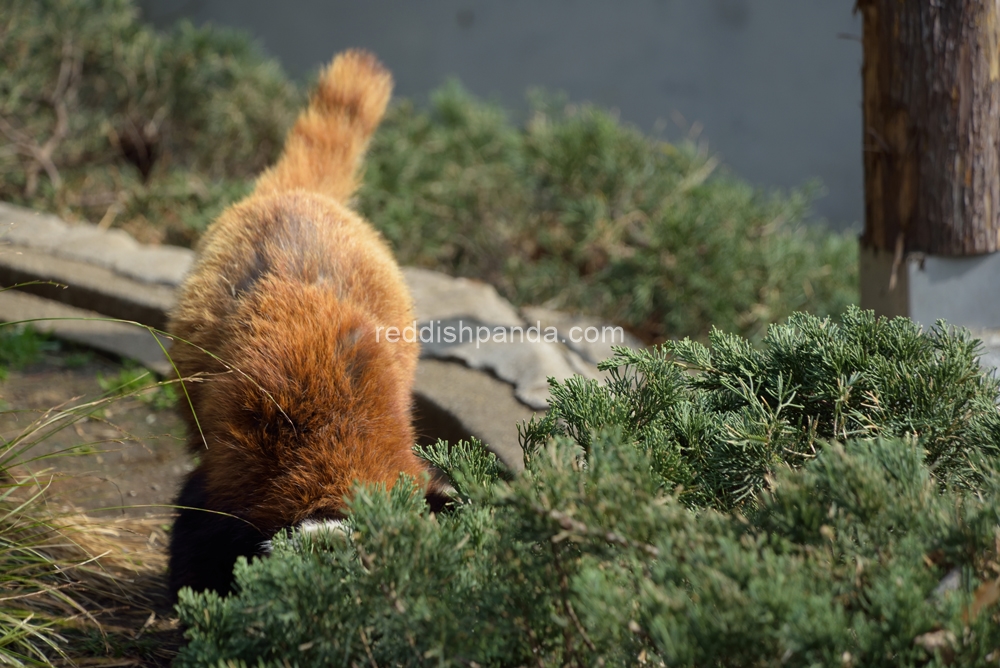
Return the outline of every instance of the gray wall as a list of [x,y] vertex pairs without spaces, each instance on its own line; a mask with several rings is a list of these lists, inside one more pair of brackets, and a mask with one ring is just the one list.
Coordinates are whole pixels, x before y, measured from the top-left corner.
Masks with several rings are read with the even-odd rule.
[[861,151],[860,18],[852,15],[853,1],[843,0],[357,0],[139,0],[147,19],[163,27],[182,17],[247,29],[295,76],[305,76],[346,46],[361,46],[376,52],[395,74],[398,94],[426,100],[426,94],[453,75],[477,95],[493,98],[512,109],[525,109],[524,91],[533,85],[566,92],[572,101],[588,101],[619,110],[621,119],[674,140],[701,126],[701,139],[740,175],[763,187],[793,187],[818,177],[827,191],[815,208],[836,229],[861,224],[863,199]]

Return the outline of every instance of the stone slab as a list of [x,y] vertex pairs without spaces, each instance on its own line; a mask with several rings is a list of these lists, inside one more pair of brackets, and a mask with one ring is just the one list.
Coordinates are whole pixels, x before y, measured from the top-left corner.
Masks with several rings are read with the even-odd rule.
[[60,218],[54,215],[0,202],[0,239],[5,243],[34,248],[43,251],[51,251],[58,247],[66,236],[69,225]]
[[[444,336],[421,338],[421,357],[427,359],[458,360],[469,367],[490,373],[514,386],[514,396],[528,407],[539,410],[547,409],[549,394],[548,378],[562,380],[576,374],[597,379],[597,369],[578,360],[570,361],[572,353],[557,343],[542,341],[539,335],[533,337],[525,332],[525,327],[519,324],[517,329],[486,325],[470,318],[460,318],[452,320],[434,321],[441,327],[453,327],[457,338],[452,343]],[[469,337],[459,337],[464,327],[468,327]]]
[[111,265],[113,269],[122,275],[132,277],[147,283],[167,285],[176,287],[180,285],[194,261],[194,254],[189,248],[161,245],[159,246],[145,246],[142,253],[123,253],[112,259]]
[[0,246],[0,287],[18,286],[19,291],[33,294],[71,306],[100,313],[106,316],[139,322],[162,330],[166,327],[167,313],[175,302],[174,287],[136,281],[104,267],[54,256],[34,248],[11,246]]
[[[28,322],[39,331],[47,332],[58,338],[90,347],[119,357],[132,359],[163,376],[172,375],[172,369],[154,334],[141,326],[114,321],[95,312],[77,308],[14,290],[0,291],[0,321],[9,323],[18,322]],[[159,341],[169,349],[170,339],[160,336]]]
[[87,223],[69,223],[51,215],[0,202],[0,242],[32,249],[56,257],[84,263],[114,271],[123,276],[140,282],[178,286],[191,266],[194,256],[192,250],[176,247],[140,244],[122,230],[105,230]]
[[538,307],[524,307],[521,312],[528,323],[542,328],[555,327],[561,341],[568,348],[582,357],[585,361],[595,365],[613,356],[613,347],[622,346],[638,349],[644,348],[643,343],[636,337],[626,331],[622,327],[612,325],[595,317],[565,313]]
[[415,388],[418,407],[423,400],[456,420],[456,424],[447,427],[456,430],[446,439],[452,441],[474,435],[492,450],[510,470],[517,472],[523,470],[523,455],[518,441],[517,424],[530,418],[535,413],[518,401],[511,386],[484,373],[454,363],[423,359],[418,365]]
[[516,309],[499,295],[494,287],[483,282],[462,278],[454,278],[438,272],[414,267],[403,267],[403,273],[413,296],[417,320],[424,323],[436,320],[447,320],[462,317],[470,318],[482,323],[504,326],[522,325],[522,320]]

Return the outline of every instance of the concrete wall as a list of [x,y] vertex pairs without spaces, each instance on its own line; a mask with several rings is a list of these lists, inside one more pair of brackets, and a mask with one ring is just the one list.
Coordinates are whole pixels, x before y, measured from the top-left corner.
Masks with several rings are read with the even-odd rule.
[[399,0],[139,0],[147,19],[163,27],[180,18],[248,29],[293,75],[304,76],[345,46],[362,46],[376,52],[396,75],[398,93],[419,99],[453,75],[477,95],[495,98],[510,109],[525,109],[525,90],[535,85],[566,92],[572,101],[588,101],[619,110],[622,119],[673,140],[700,126],[702,138],[736,173],[763,187],[793,187],[818,177],[828,193],[815,206],[834,228],[860,225],[863,204],[861,151],[860,18],[852,15],[853,1],[841,0]]

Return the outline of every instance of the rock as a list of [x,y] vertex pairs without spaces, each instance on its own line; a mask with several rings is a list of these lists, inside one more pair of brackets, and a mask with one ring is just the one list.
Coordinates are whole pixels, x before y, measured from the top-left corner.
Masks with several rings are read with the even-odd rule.
[[100,313],[104,316],[139,322],[163,330],[166,326],[166,314],[175,302],[174,287],[135,281],[107,268],[53,256],[35,248],[21,247],[0,247],[0,287],[17,286],[18,291],[34,294],[66,305]]
[[525,307],[521,313],[530,324],[538,324],[543,328],[554,327],[558,332],[560,338],[570,350],[575,352],[588,362],[595,365],[613,356],[613,346],[623,346],[639,350],[644,347],[641,341],[619,326],[615,326],[594,317],[564,313],[538,307]]
[[[421,340],[421,354],[423,358],[461,361],[471,368],[489,372],[513,385],[516,397],[527,406],[540,410],[547,409],[549,393],[548,378],[562,380],[576,374],[597,379],[596,367],[586,364],[573,353],[557,343],[544,341],[540,331],[535,335],[524,323],[511,327],[491,326],[470,318],[458,318],[449,320],[433,320],[433,326],[421,322],[424,332],[430,327],[435,334]],[[457,335],[469,332],[468,336],[462,336],[460,341],[448,342],[445,334],[450,326]]]
[[[591,378],[599,378],[595,363],[584,355],[600,356],[598,349],[585,342],[573,349],[570,330],[578,322],[555,312],[538,309],[526,320],[489,285],[468,279],[454,278],[424,269],[404,268],[404,273],[414,296],[418,324],[415,336],[421,342],[421,354],[424,359],[457,360],[471,368],[486,371],[514,385],[516,397],[527,406],[541,411],[547,407],[549,392],[548,378],[562,380],[576,374]],[[583,327],[596,326],[599,321],[589,318]],[[623,331],[615,342],[622,342],[624,335]],[[536,326],[544,319],[541,327]]]
[[414,393],[417,406],[417,425],[421,442],[435,442],[438,437],[453,442],[474,436],[482,441],[510,469],[516,472],[523,469],[523,456],[518,440],[517,426],[519,422],[530,419],[533,412],[518,401],[510,385],[488,375],[453,363],[424,359],[419,362]]
[[190,249],[170,246],[152,246],[144,248],[142,253],[122,254],[112,259],[112,268],[118,273],[147,283],[168,285],[172,287],[179,286],[193,263],[194,255]]
[[53,248],[47,249],[52,255],[114,270],[116,258],[129,255],[143,255],[139,244],[126,232],[116,229],[103,230],[89,224],[81,225],[70,225],[62,242]]
[[189,269],[194,257],[190,249],[140,244],[122,230],[103,230],[96,226],[84,223],[70,224],[56,217],[0,202],[0,240],[9,244],[33,250],[57,257],[111,270],[125,277],[146,283],[178,286]]
[[[490,446],[507,465],[517,471],[523,465],[515,425],[548,406],[549,378],[563,380],[575,374],[598,379],[595,363],[611,355],[611,344],[640,345],[620,329],[608,329],[596,319],[531,308],[520,313],[488,284],[417,268],[402,269],[413,295],[417,320],[412,335],[421,340],[422,352],[414,395],[418,422],[424,442],[444,438],[451,441],[475,436]],[[194,259],[192,250],[140,244],[120,230],[104,230],[89,224],[69,224],[53,216],[0,203],[0,236],[9,245],[0,251],[0,284],[7,286],[35,281],[41,284],[23,285],[0,303],[0,319],[83,317],[46,325],[55,335],[137,360],[160,373],[170,373],[170,367],[152,336],[141,327],[98,320],[98,313],[163,329],[174,300],[174,292]],[[587,342],[588,327],[616,338]],[[457,340],[449,341],[445,330],[454,327]]]
[[51,251],[62,243],[66,236],[69,224],[54,215],[44,213],[0,202],[0,237],[5,243],[37,249],[43,251]]
[[441,273],[414,267],[403,267],[403,273],[413,296],[417,320],[422,323],[462,317],[493,325],[521,325],[522,320],[516,309],[499,295],[493,286],[482,282],[463,278],[454,278]]
[[165,337],[154,337],[153,333],[141,326],[112,321],[98,313],[77,308],[14,290],[0,291],[0,321],[7,322],[32,321],[32,326],[39,331],[47,332],[58,338],[83,345],[120,357],[134,360],[165,377],[173,371],[159,344],[169,348],[170,340]]

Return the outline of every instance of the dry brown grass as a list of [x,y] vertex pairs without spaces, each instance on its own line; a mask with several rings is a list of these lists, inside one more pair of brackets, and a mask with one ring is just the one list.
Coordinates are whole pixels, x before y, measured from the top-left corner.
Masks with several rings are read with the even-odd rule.
[[[46,659],[62,665],[168,665],[180,641],[180,633],[165,587],[167,537],[163,527],[171,520],[167,517],[104,519],[72,511],[41,518],[34,512],[31,518],[9,515],[2,533],[18,537],[19,569],[29,576],[9,584],[0,598],[0,609],[21,610],[23,618],[43,626]],[[7,576],[17,569],[6,569]],[[22,559],[29,551],[31,559]]]
[[141,390],[123,394],[108,393],[98,399],[77,399],[41,412],[14,433],[3,434],[0,443],[0,665],[168,665],[181,639],[165,587],[168,512],[152,517],[96,518],[71,505],[65,505],[52,493],[61,474],[28,470],[54,461],[49,458],[74,454],[78,448],[46,447],[56,435],[100,414],[107,406]]

